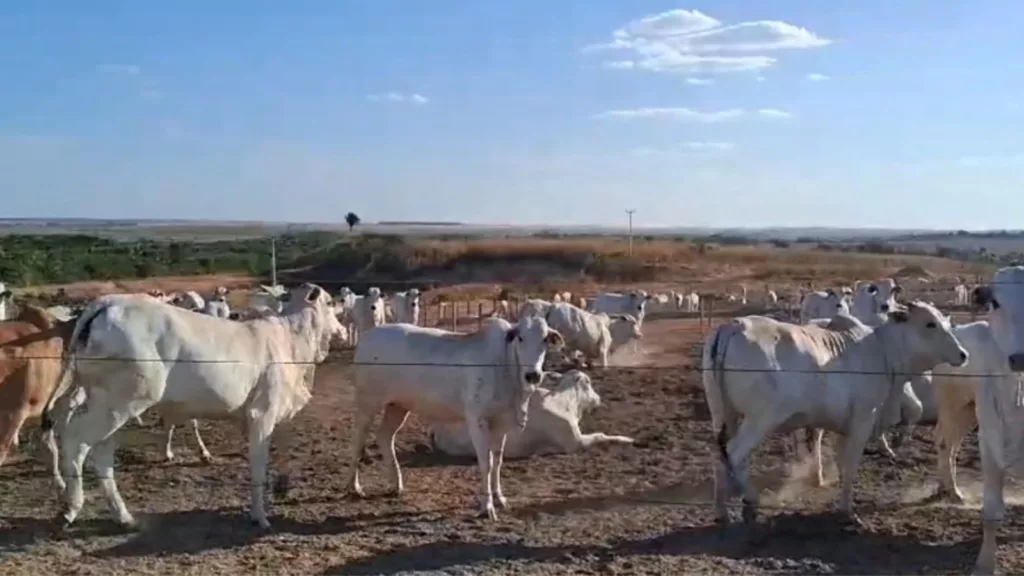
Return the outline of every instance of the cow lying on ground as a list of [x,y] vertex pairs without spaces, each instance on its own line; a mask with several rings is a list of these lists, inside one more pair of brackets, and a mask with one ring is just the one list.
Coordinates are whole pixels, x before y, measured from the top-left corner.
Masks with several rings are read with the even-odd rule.
[[[624,316],[618,315],[610,317],[608,314],[588,312],[568,303],[554,303],[549,307],[543,317],[551,328],[559,332],[563,337],[566,349],[580,352],[584,357],[592,362],[597,359],[601,367],[607,367],[609,356],[629,342],[642,338],[638,320],[630,315]],[[535,314],[532,309],[521,317]]]
[[851,522],[860,523],[853,510],[853,484],[866,443],[875,429],[880,413],[897,402],[908,376],[929,370],[943,362],[958,366],[968,362],[968,355],[953,334],[948,320],[930,304],[914,301],[905,310],[893,311],[889,322],[872,331],[858,325],[846,330],[827,330],[813,325],[799,326],[757,316],[740,317],[710,333],[703,352],[703,384],[720,455],[714,466],[716,520],[727,524],[726,498],[731,476],[743,490],[743,518],[748,523],[756,519],[758,492],[750,480],[747,460],[761,442],[774,432],[787,433],[802,427],[812,426],[843,434],[839,459],[842,487],[839,507]]
[[378,412],[384,413],[377,432],[377,442],[384,453],[384,459],[395,493],[402,493],[403,483],[394,448],[395,437],[412,411],[422,419],[433,423],[460,422],[467,427],[476,454],[481,475],[479,498],[483,513],[496,520],[495,500],[502,508],[508,506],[500,485],[500,472],[507,432],[526,426],[531,395],[541,380],[543,364],[549,345],[561,347],[563,338],[542,319],[530,316],[513,325],[501,318],[487,318],[478,332],[466,334],[404,324],[389,324],[368,330],[355,347],[354,420],[351,442],[350,470],[345,485],[354,495],[363,496],[358,467],[371,425]]
[[[192,418],[242,420],[249,436],[249,460],[252,479],[251,518],[259,527],[269,528],[263,501],[271,435],[277,426],[289,421],[309,402],[315,365],[324,360],[339,328],[329,295],[316,285],[303,285],[292,297],[280,316],[237,322],[197,314],[143,297],[112,295],[96,299],[81,315],[68,342],[60,380],[44,411],[44,430],[52,429],[54,422],[49,416],[56,402],[77,387],[84,389],[87,400],[69,420],[60,435],[61,471],[67,484],[61,516],[65,527],[75,520],[83,506],[82,467],[89,452],[102,490],[118,524],[129,528],[136,524],[119,494],[114,477],[115,432],[133,416],[152,409],[168,423],[181,424]],[[286,486],[287,475],[278,480]]]
[[[521,430],[513,430],[508,433],[503,455],[509,458],[523,458],[535,455],[559,453],[573,453],[601,443],[633,444],[634,439],[624,436],[616,436],[599,433],[582,433],[579,426],[580,419],[588,411],[600,405],[600,396],[594,391],[590,377],[581,371],[572,370],[563,374],[556,372],[545,372],[545,378],[555,382],[555,386],[550,389],[539,387],[530,399],[529,413],[526,427]],[[454,456],[468,456],[476,454],[465,422],[454,422],[432,426],[431,441],[435,450]]]

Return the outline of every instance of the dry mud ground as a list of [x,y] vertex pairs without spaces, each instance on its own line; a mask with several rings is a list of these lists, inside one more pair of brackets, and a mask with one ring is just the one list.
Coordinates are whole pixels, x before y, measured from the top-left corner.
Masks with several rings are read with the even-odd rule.
[[[844,531],[831,513],[836,487],[806,489],[793,470],[801,468],[781,439],[772,439],[754,458],[756,482],[765,489],[764,508],[760,526],[747,530],[737,524],[724,531],[713,526],[710,508],[709,427],[696,373],[677,365],[693,366],[700,340],[696,321],[654,320],[645,325],[647,355],[631,361],[676,366],[670,369],[624,368],[593,377],[604,404],[584,420],[584,429],[636,436],[636,447],[600,447],[586,453],[505,462],[503,484],[512,506],[496,523],[476,518],[473,496],[479,476],[474,461],[445,459],[431,453],[421,424],[412,417],[397,440],[407,491],[400,499],[387,497],[379,451],[373,446],[363,469],[368,500],[351,500],[342,494],[350,420],[349,368],[335,363],[319,369],[314,399],[297,420],[298,443],[287,455],[296,465],[290,497],[270,504],[274,532],[261,535],[246,522],[248,472],[239,429],[220,423],[202,423],[203,436],[218,462],[200,465],[189,429],[175,432],[176,463],[163,463],[162,432],[155,427],[123,430],[118,479],[123,496],[144,527],[138,534],[123,535],[113,528],[92,478],[87,479],[87,504],[79,523],[65,536],[51,534],[55,495],[42,465],[21,455],[0,471],[0,574],[195,574],[240,573],[281,574],[389,574],[393,573],[508,574],[846,573],[851,574],[965,573],[979,546],[980,512],[976,506],[957,507],[921,503],[934,487],[931,428],[918,428],[913,441],[901,449],[895,465],[870,446],[858,481],[857,502],[867,528]],[[1011,508],[1001,536],[1000,560],[1003,573],[1024,573],[1024,525],[1019,508]],[[976,444],[972,440],[961,455],[961,481],[978,498]]]

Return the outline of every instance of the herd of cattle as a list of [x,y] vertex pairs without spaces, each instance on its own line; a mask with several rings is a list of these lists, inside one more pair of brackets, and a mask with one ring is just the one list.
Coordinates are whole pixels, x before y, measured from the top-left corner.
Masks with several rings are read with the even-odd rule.
[[[149,411],[168,425],[167,458],[172,458],[171,436],[174,426],[191,422],[205,461],[212,459],[197,431],[196,419],[236,419],[246,426],[252,482],[251,517],[260,527],[269,527],[264,506],[270,440],[276,429],[289,423],[311,398],[314,369],[335,345],[354,343],[354,417],[347,489],[362,496],[358,466],[374,419],[383,412],[377,435],[394,492],[402,492],[402,479],[393,440],[411,412],[433,425],[432,441],[437,451],[477,456],[481,477],[478,495],[484,515],[496,519],[496,507],[506,507],[500,479],[503,456],[520,457],[551,451],[576,451],[601,442],[632,444],[630,437],[580,432],[581,414],[601,401],[582,365],[606,367],[614,351],[642,337],[643,320],[652,303],[693,311],[701,300],[695,292],[652,296],[641,290],[601,294],[587,302],[565,294],[526,301],[511,315],[506,301],[471,334],[420,326],[420,292],[414,289],[385,298],[376,287],[359,296],[344,288],[336,299],[314,283],[291,288],[260,286],[241,315],[230,311],[222,288],[206,299],[195,293],[107,294],[76,310],[60,306],[45,309],[14,301],[11,292],[0,285],[0,465],[16,442],[24,423],[40,420],[61,499],[60,522],[70,526],[83,507],[82,466],[89,453],[103,493],[120,525],[136,525],[114,482],[115,431]],[[893,453],[884,432],[899,424],[936,423],[940,495],[962,502],[955,478],[955,456],[965,435],[978,425],[984,483],[984,538],[975,570],[990,574],[995,568],[996,533],[1005,513],[1003,476],[1024,471],[1024,266],[999,269],[991,283],[956,289],[956,300],[987,313],[987,320],[956,326],[929,301],[898,301],[902,288],[891,279],[859,283],[852,289],[808,293],[802,300],[798,322],[759,314],[736,318],[709,332],[702,353],[702,378],[714,434],[715,515],[719,522],[728,523],[727,498],[737,489],[742,492],[744,522],[754,522],[759,498],[747,468],[748,457],[771,434],[814,430],[815,483],[822,484],[821,443],[825,430],[838,434],[837,457],[841,484],[840,509],[854,523],[860,522],[852,508],[853,486],[866,443],[876,437]],[[561,373],[544,369],[552,351],[576,354],[571,368]],[[287,489],[288,473],[280,470],[274,489]]]

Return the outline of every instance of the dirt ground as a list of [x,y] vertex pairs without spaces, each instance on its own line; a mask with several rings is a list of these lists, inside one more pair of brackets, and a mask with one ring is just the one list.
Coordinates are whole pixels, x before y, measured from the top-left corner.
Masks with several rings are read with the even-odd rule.
[[[981,541],[976,442],[972,439],[961,455],[961,481],[976,503],[962,507],[923,503],[934,488],[934,454],[930,427],[920,427],[893,464],[870,445],[857,484],[857,506],[868,527],[858,530],[843,529],[834,515],[835,470],[828,488],[806,488],[799,475],[801,467],[780,437],[773,439],[754,456],[755,479],[765,491],[760,525],[747,529],[737,523],[725,530],[713,526],[710,506],[709,423],[695,365],[700,343],[699,325],[693,320],[653,320],[645,324],[644,352],[605,374],[592,373],[604,404],[584,420],[583,429],[635,436],[636,446],[599,447],[585,453],[505,462],[502,484],[512,506],[495,523],[477,517],[474,496],[479,474],[473,460],[444,458],[431,452],[423,426],[412,417],[398,437],[398,449],[407,491],[401,498],[382,496],[387,488],[379,452],[374,445],[362,467],[368,500],[354,500],[342,494],[342,478],[347,465],[350,406],[348,352],[318,370],[314,399],[296,421],[297,442],[286,456],[294,463],[291,495],[270,505],[273,533],[261,534],[246,521],[248,474],[243,441],[236,425],[201,422],[203,438],[218,460],[210,466],[200,463],[190,429],[175,431],[176,462],[163,463],[163,432],[148,419],[149,429],[127,428],[122,432],[117,481],[128,506],[144,524],[137,534],[120,534],[109,519],[94,479],[87,478],[87,505],[77,525],[66,535],[52,533],[56,495],[43,465],[22,454],[0,470],[0,574],[392,574],[396,573],[497,574],[671,574],[717,573],[858,574],[963,573],[969,569]],[[1011,507],[1001,537],[999,560],[1003,573],[1024,573],[1024,525],[1019,508]]]

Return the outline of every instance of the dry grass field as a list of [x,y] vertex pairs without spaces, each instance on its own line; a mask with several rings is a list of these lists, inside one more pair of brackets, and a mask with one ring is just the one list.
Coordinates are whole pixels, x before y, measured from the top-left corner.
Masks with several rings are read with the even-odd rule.
[[[289,497],[271,504],[273,532],[261,535],[246,522],[248,474],[243,439],[235,424],[201,422],[203,436],[217,462],[201,464],[189,429],[175,432],[176,462],[163,462],[163,433],[149,417],[145,429],[129,425],[120,434],[118,481],[128,506],[144,523],[139,533],[122,534],[112,527],[93,478],[87,478],[87,506],[78,524],[67,534],[52,533],[56,496],[42,464],[32,458],[29,443],[0,472],[0,574],[647,574],[743,573],[752,574],[910,574],[965,573],[979,548],[980,524],[977,448],[973,436],[960,455],[961,481],[973,500],[963,507],[929,503],[926,498],[934,488],[935,451],[929,427],[919,427],[893,463],[869,445],[855,495],[866,528],[843,529],[832,512],[837,492],[834,467],[829,486],[816,490],[804,485],[805,464],[776,437],[756,452],[752,466],[766,506],[758,526],[718,529],[711,522],[710,430],[696,366],[705,327],[681,314],[663,314],[646,321],[641,351],[616,357],[617,368],[591,374],[604,403],[582,422],[583,429],[634,436],[636,446],[599,447],[583,453],[506,461],[502,481],[512,506],[495,523],[476,517],[474,496],[478,475],[474,461],[433,454],[422,423],[412,416],[397,441],[407,492],[400,498],[380,496],[387,489],[379,448],[372,446],[362,468],[369,499],[357,501],[342,494],[351,420],[351,351],[342,351],[317,370],[314,399],[295,421],[296,441],[288,453],[275,452],[275,462],[290,461],[297,472]],[[930,282],[905,278],[910,295],[936,296],[942,276],[972,277],[987,270],[956,262],[927,258],[885,257],[760,248],[716,248],[702,254],[695,246],[668,241],[635,243],[634,260],[663,269],[653,281],[635,284],[656,291],[676,287],[717,293],[746,282],[752,289],[792,290],[811,280],[819,287],[890,275],[909,267]],[[490,240],[473,242],[423,242],[424,254],[486,254],[498,261],[531,251],[557,261],[575,249],[610,255],[625,249],[625,242],[526,241]],[[1004,573],[1024,573],[1024,519],[1011,507],[1001,538],[1000,561]],[[240,287],[253,280],[220,278],[156,279],[130,285],[132,290],[205,286],[237,281]],[[590,293],[627,284],[556,277],[544,286]],[[440,290],[449,299],[491,296],[501,287],[495,282]],[[721,304],[711,322],[718,323],[737,311]],[[475,322],[468,318],[459,328],[471,330]]]

